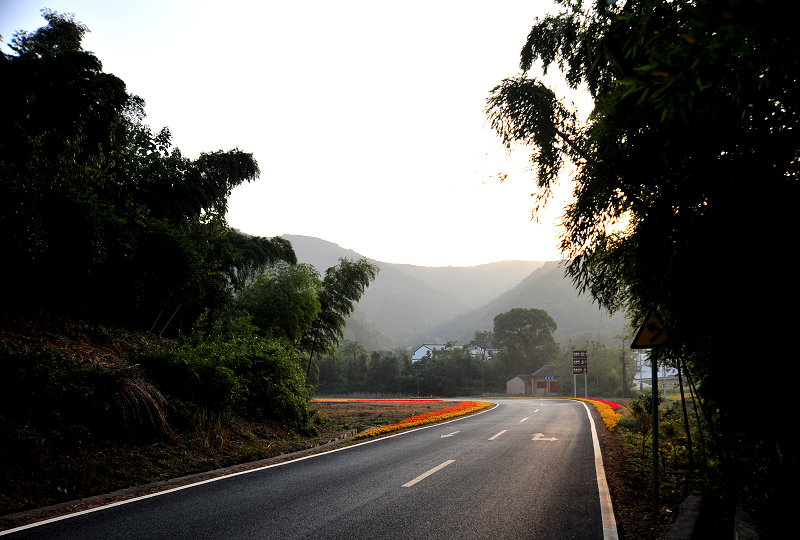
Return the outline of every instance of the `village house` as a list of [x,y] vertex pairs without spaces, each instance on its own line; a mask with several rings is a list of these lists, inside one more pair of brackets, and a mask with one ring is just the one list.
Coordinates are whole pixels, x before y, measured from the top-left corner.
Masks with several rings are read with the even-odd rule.
[[518,375],[507,382],[507,394],[513,394],[547,396],[557,395],[560,391],[560,387],[557,374],[557,369],[555,365],[546,365],[530,375],[524,374]]

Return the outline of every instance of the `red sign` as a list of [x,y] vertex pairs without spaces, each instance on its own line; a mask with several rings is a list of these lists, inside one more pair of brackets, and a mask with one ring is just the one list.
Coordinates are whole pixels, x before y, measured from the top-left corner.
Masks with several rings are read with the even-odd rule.
[[586,350],[573,350],[573,374],[588,374],[588,355]]

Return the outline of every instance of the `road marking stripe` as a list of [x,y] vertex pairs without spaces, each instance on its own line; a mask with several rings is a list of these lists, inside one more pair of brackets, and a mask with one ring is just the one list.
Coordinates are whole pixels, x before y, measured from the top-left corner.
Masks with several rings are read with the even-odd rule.
[[590,423],[594,450],[596,475],[597,479],[601,511],[604,540],[618,540],[618,536],[616,522],[609,490],[604,469],[603,461],[594,420],[588,407],[584,401],[580,403],[585,407]]
[[487,440],[491,440],[490,441],[495,439],[506,432],[508,431],[506,430],[502,430],[502,431],[498,433],[492,437]]
[[523,418],[523,419],[519,421],[521,423],[527,420],[530,417],[527,417]]
[[541,409],[538,409],[534,410],[534,413],[540,412],[538,411]]
[[414,479],[407,483],[402,485],[402,487],[410,487],[431,475],[447,466],[456,460],[449,460],[420,475]]
[[445,435],[440,436],[442,437],[440,438],[445,438],[453,436],[458,433],[460,433],[460,431],[455,431]]

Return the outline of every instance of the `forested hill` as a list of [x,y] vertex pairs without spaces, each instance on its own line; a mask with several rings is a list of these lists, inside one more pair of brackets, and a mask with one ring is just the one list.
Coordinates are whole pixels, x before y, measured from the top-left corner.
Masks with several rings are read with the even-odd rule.
[[[415,346],[423,342],[441,342],[454,340],[461,344],[469,342],[476,330],[491,330],[494,316],[515,307],[545,309],[558,324],[557,339],[587,333],[594,339],[596,333],[617,335],[625,322],[620,316],[611,318],[594,305],[584,296],[579,295],[556,262],[526,261],[506,261],[470,267],[425,267],[374,261],[382,271],[358,303],[357,321],[352,318],[348,323],[349,337],[357,340],[369,349],[379,348],[388,341],[399,346]],[[321,271],[335,264],[339,257],[359,258],[363,255],[318,238],[292,235],[282,235],[293,244],[298,261],[312,264]]]
[[[357,308],[361,326],[367,321],[373,323],[376,329],[398,346],[415,346],[434,327],[489,301],[513,287],[543,263],[531,261],[506,261],[470,267],[445,267],[437,268],[380,262],[369,259],[380,267],[380,273],[361,299]],[[307,236],[284,235],[282,237],[290,241],[300,262],[312,264],[321,271],[335,264],[339,257],[362,258],[362,255],[327,241]]]
[[456,340],[460,343],[466,343],[473,337],[476,330],[492,330],[494,317],[513,308],[532,308],[543,309],[557,322],[558,330],[553,334],[557,341],[562,341],[576,335],[588,334],[593,339],[597,333],[611,337],[618,334],[626,322],[621,315],[609,316],[605,310],[601,310],[584,295],[579,295],[569,278],[565,277],[563,269],[558,262],[547,262],[512,289],[507,291],[480,308],[463,313],[446,322],[433,327],[425,340]]

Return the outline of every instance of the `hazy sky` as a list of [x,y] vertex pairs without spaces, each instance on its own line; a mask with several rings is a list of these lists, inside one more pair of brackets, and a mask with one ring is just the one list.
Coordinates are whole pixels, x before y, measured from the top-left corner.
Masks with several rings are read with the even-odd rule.
[[[259,181],[235,189],[230,200],[229,223],[245,232],[263,236],[294,234],[323,238],[377,260],[433,266],[465,266],[510,259],[559,260],[554,227],[563,206],[563,195],[538,225],[530,220],[534,182],[524,151],[508,157],[488,129],[483,111],[489,90],[503,78],[518,74],[519,51],[536,16],[552,10],[550,1],[315,1],[58,0],[0,0],[0,31],[7,45],[16,30],[34,30],[45,24],[38,10],[45,6],[62,13],[72,13],[91,30],[83,46],[97,55],[106,70],[125,80],[129,91],[146,99],[147,123],[157,130],[166,125],[184,154],[194,158],[202,151],[240,149],[254,154],[262,171]],[[502,185],[496,180],[499,172],[511,173]]]

